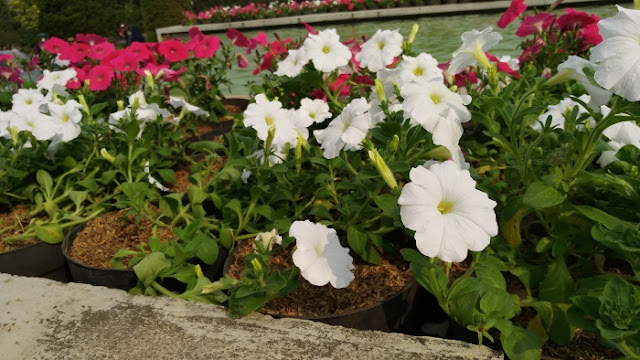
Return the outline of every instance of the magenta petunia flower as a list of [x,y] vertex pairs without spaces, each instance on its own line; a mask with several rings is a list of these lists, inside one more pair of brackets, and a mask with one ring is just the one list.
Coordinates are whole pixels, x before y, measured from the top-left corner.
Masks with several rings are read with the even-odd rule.
[[548,29],[555,19],[555,15],[547,13],[540,13],[530,16],[526,16],[521,23],[518,29],[515,34],[520,37],[525,37],[529,35],[538,34]]
[[61,54],[68,51],[70,47],[69,43],[68,43],[62,39],[56,37],[52,37],[43,43],[43,49],[50,53],[57,54]]
[[111,63],[114,69],[123,72],[130,72],[135,71],[139,68],[139,63],[136,56],[125,50],[120,53],[120,55],[114,59]]
[[90,70],[88,76],[89,82],[89,87],[91,91],[103,91],[107,89],[110,85],[114,77],[114,72],[110,67],[99,65]]
[[519,16],[524,13],[527,7],[523,0],[512,0],[512,1],[508,9],[507,8],[500,18],[497,24],[499,28],[504,28],[512,22]]
[[147,63],[143,68],[136,70],[137,74],[141,76],[145,76],[145,71],[148,70],[151,74],[151,75],[155,76],[162,70],[170,69],[169,68],[169,64],[165,63],[161,64]]
[[246,36],[239,31],[235,29],[229,29],[226,33],[227,38],[229,38],[235,46],[248,48],[251,44],[250,40],[246,38]]
[[189,52],[186,46],[182,44],[179,40],[172,39],[161,42],[158,46],[158,52],[163,56],[170,62],[175,62],[185,60],[189,57]]
[[577,11],[571,8],[567,8],[562,16],[558,17],[555,23],[555,27],[562,30],[572,30],[584,28],[585,26],[596,23],[601,19],[594,14],[589,15],[585,12],[581,11]]
[[193,49],[194,55],[196,58],[201,59],[212,57],[220,47],[220,41],[217,36],[213,35],[214,36],[203,37],[196,43]]
[[580,31],[578,35],[583,39],[583,43],[585,46],[594,45],[594,46],[599,44],[603,41],[603,37],[600,35],[597,23],[594,23],[587,25]]
[[93,33],[89,33],[85,34],[80,33],[76,35],[76,41],[86,43],[92,46],[106,42],[109,40],[105,37],[103,37]]
[[97,43],[91,46],[91,50],[89,54],[89,57],[96,60],[102,60],[115,50],[115,45],[109,42],[103,42],[101,43]]
[[144,62],[153,59],[153,53],[145,43],[134,42],[126,48],[127,51],[135,56],[138,61]]

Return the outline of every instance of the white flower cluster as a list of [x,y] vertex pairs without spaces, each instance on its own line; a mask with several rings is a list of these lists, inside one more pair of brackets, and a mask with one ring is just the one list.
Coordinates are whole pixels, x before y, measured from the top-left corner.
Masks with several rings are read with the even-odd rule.
[[37,141],[44,141],[51,140],[50,149],[54,149],[60,144],[75,139],[81,132],[82,105],[73,99],[65,99],[68,95],[64,87],[68,81],[76,78],[76,71],[71,68],[65,70],[52,72],[48,70],[44,71],[43,78],[39,80],[35,89],[20,89],[12,97],[12,109],[6,112],[0,111],[0,137],[9,138],[12,129],[17,132],[29,132]]

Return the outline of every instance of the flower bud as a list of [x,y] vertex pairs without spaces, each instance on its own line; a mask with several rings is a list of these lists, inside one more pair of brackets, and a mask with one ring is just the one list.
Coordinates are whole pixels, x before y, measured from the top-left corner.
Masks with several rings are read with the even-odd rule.
[[383,179],[392,190],[396,189],[398,186],[394,176],[390,169],[386,163],[382,158],[375,147],[374,149],[367,151],[370,159],[382,177]]
[[82,94],[78,96],[78,99],[83,108],[84,112],[89,116],[91,116],[90,108],[89,107],[84,96]]
[[112,164],[116,163],[115,162],[115,158],[105,149],[107,148],[102,148],[100,151],[101,156]]
[[155,90],[155,84],[153,76],[151,72],[147,69],[143,71],[144,72],[146,79],[148,87],[153,91]]
[[412,44],[414,41],[416,36],[419,29],[419,25],[414,23],[412,27],[412,28],[411,32],[407,41],[408,44]]
[[274,229],[269,232],[264,232],[260,233],[256,236],[255,241],[261,243],[265,249],[272,250],[274,244],[282,245],[282,237],[278,235],[277,231],[278,230]]
[[389,147],[391,151],[395,151],[398,147],[399,143],[399,138],[397,134],[393,136],[393,138],[389,146]]
[[245,56],[240,54],[237,58],[237,63],[240,68],[247,68],[249,65],[249,63]]
[[254,270],[254,272],[261,272],[262,270],[262,266],[259,260],[255,258],[251,260],[251,264]]
[[200,278],[204,276],[204,275],[201,268],[199,264],[198,264],[196,265],[195,266],[195,273],[197,278]]
[[379,79],[375,79],[374,81],[377,93],[379,98],[382,104],[383,103],[387,101],[387,99],[381,82]]
[[117,101],[118,111],[122,111],[124,108],[124,102],[123,100],[119,100]]

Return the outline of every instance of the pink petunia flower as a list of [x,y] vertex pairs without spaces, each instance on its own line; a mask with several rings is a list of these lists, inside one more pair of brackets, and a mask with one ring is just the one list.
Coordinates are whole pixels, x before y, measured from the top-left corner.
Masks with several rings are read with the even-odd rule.
[[145,62],[150,60],[154,57],[153,52],[149,49],[148,45],[144,43],[134,42],[125,49],[134,56],[135,56],[138,61]]
[[137,70],[136,69],[137,74],[141,76],[145,76],[145,70],[149,70],[150,73],[154,76],[155,76],[162,70],[170,69],[169,68],[169,64],[164,63],[162,64],[158,64],[148,63],[143,67]]
[[[198,40],[193,49],[194,57],[199,59],[203,59],[211,57],[216,53],[220,46],[220,41],[217,36],[213,35],[214,36],[201,37],[199,41]],[[196,39],[191,40],[196,42]]]
[[556,20],[555,25],[558,29],[565,30],[574,30],[583,28],[588,25],[596,23],[601,19],[594,14],[590,15],[585,12],[581,11],[577,11],[571,8],[567,8],[569,9],[565,9],[565,13]]
[[107,41],[106,42],[102,42],[91,46],[91,50],[89,54],[89,57],[96,60],[101,60],[108,56],[111,52],[115,51],[115,45]]
[[523,0],[512,0],[512,1],[508,9],[507,8],[500,18],[497,24],[499,28],[504,28],[512,22],[523,13],[525,12],[527,7]]
[[112,60],[111,64],[112,64],[114,69],[123,72],[129,72],[136,71],[139,67],[139,63],[135,55],[125,50],[121,52],[119,56]]
[[488,53],[485,53],[487,57],[490,61],[495,62],[497,65],[497,69],[498,71],[503,72],[511,76],[516,79],[521,79],[521,75],[520,74],[517,70],[513,69],[505,62],[500,61],[497,57]]
[[89,55],[90,51],[90,47],[88,44],[80,43],[73,43],[67,51],[60,54],[60,58],[63,60],[68,60],[73,63],[80,63]]
[[523,51],[519,57],[519,62],[521,65],[527,62],[534,60],[536,54],[537,54],[541,51],[543,44],[544,46],[544,41],[540,38],[536,38],[533,44],[523,50]]
[[237,63],[240,68],[247,68],[249,65],[249,63],[245,56],[241,54],[240,53],[237,57]]
[[307,31],[311,34],[316,35],[318,34],[310,24],[306,23],[303,22],[302,24],[304,25]]
[[51,37],[51,38],[45,41],[42,46],[44,50],[50,53],[55,54],[62,54],[63,52],[67,52],[70,47],[70,44],[63,40],[59,38],[55,37]]
[[90,70],[88,76],[89,82],[89,89],[92,91],[103,91],[108,89],[114,77],[114,72],[110,67],[99,65]]
[[583,39],[582,43],[586,46],[592,45],[594,46],[599,44],[603,41],[603,37],[600,35],[599,30],[597,23],[587,24],[577,35]]
[[67,81],[66,86],[67,89],[72,89],[72,90],[80,88],[85,80],[88,78],[88,70],[90,70],[91,66],[92,65],[87,65],[82,68],[76,67],[77,66],[72,66],[76,72],[76,78],[71,80]]
[[202,32],[198,27],[194,26],[195,27],[190,28],[188,32],[188,34],[192,40],[193,39],[204,37],[204,35]]
[[529,35],[538,34],[548,29],[555,19],[555,15],[547,13],[540,13],[530,16],[526,16],[521,23],[515,34],[520,37],[525,37]]
[[100,36],[96,34],[92,33],[82,34],[80,33],[76,35],[76,41],[81,42],[83,42],[92,46],[107,42],[109,40],[105,37]]
[[250,40],[246,38],[246,36],[239,31],[235,29],[229,29],[226,33],[227,38],[229,38],[235,46],[247,48],[251,46],[251,44]]
[[189,56],[189,52],[186,46],[182,44],[179,40],[172,39],[161,42],[158,46],[158,52],[163,56],[170,62],[174,62],[186,60]]

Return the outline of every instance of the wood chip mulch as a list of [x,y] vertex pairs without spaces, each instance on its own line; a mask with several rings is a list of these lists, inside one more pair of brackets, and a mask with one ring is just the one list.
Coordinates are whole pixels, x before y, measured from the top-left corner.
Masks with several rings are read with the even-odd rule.
[[[354,270],[355,278],[346,289],[335,289],[329,284],[322,286],[314,286],[301,277],[298,289],[285,297],[277,298],[267,303],[262,312],[272,315],[294,317],[314,317],[345,313],[355,310],[367,308],[391,296],[412,283],[413,277],[410,272],[408,264],[399,256],[387,258],[383,257],[382,264],[378,266],[359,261],[354,259]],[[252,240],[240,242],[232,252],[233,257],[228,272],[233,278],[240,278],[244,267],[244,259],[246,255],[253,251]],[[287,251],[276,245],[269,263],[272,269],[283,270],[293,266],[291,254]]]
[[[126,216],[127,209],[102,214],[86,223],[83,230],[78,233],[72,245],[70,256],[79,263],[100,268],[110,268],[110,260],[120,248],[124,248],[135,251],[140,251],[139,245],[146,244],[152,235],[152,223],[143,217],[137,224],[133,215]],[[168,227],[158,228],[158,237],[164,241],[175,238],[172,229]]]
[[[188,168],[182,168],[175,171],[174,174],[176,181],[175,183],[168,186],[170,192],[179,193],[184,193],[186,194],[191,183],[189,179],[192,173]],[[216,157],[211,169],[212,170],[204,181],[209,181],[214,174],[218,170],[223,167],[224,163],[223,158],[219,157]]]
[[[23,233],[24,229],[33,219],[29,216],[29,209],[25,206],[16,206],[7,212],[0,212],[0,254],[1,253],[7,252],[25,247],[38,242],[36,238],[15,241],[10,244],[7,242],[1,240],[6,237],[18,235]],[[39,216],[35,218],[39,218],[44,219],[44,216]]]

